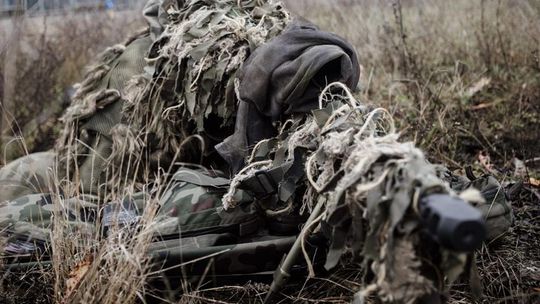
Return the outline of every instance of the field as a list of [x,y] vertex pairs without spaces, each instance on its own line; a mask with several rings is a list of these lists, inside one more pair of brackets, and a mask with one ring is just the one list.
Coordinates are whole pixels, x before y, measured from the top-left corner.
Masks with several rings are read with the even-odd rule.
[[[390,1],[350,0],[290,0],[285,3],[293,12],[306,18],[324,29],[341,35],[355,46],[362,68],[360,86],[354,95],[362,102],[384,107],[392,113],[404,139],[412,141],[424,150],[432,162],[441,163],[461,174],[468,165],[477,173],[493,173],[505,186],[523,182],[522,192],[514,197],[512,205],[516,218],[512,230],[497,242],[482,247],[477,253],[478,274],[483,288],[483,298],[471,291],[468,281],[463,279],[449,290],[450,303],[533,303],[540,299],[540,250],[537,246],[540,234],[540,2],[533,0],[504,1],[500,0],[400,0]],[[139,11],[108,13],[90,13],[42,18],[0,20],[0,147],[1,151],[0,166],[21,155],[52,148],[61,128],[58,119],[68,102],[71,85],[81,80],[86,66],[106,47],[121,41],[145,25]],[[21,279],[6,275],[1,277],[0,302],[13,303],[63,301],[59,280],[65,280],[57,273],[49,272],[42,276],[31,275]],[[290,300],[301,302],[321,302],[348,303],[356,284],[347,279],[354,276],[346,269],[342,269],[333,275],[334,284],[321,280],[312,280],[307,283],[311,287],[290,293]],[[179,302],[190,303],[195,301],[216,303],[257,302],[267,286],[252,284],[188,292]],[[134,279],[128,296],[135,302],[145,285]],[[113,284],[109,301],[113,303],[123,284]],[[130,273],[118,273],[118,280],[129,277]],[[80,299],[91,300],[91,295],[82,295]],[[38,293],[32,289],[46,290]]]

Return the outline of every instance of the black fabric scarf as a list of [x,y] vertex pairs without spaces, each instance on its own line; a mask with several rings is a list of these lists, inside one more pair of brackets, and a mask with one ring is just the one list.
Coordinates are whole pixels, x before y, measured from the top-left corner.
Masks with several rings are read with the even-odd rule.
[[356,53],[349,43],[337,35],[320,30],[312,24],[302,19],[295,19],[280,35],[254,51],[238,73],[239,87],[239,102],[234,133],[215,147],[218,152],[231,166],[234,174],[243,168],[250,148],[259,141],[274,136],[276,132],[272,123],[281,120],[287,116],[296,113],[307,113],[318,107],[318,97],[322,90],[329,84],[336,81],[342,82],[354,91],[359,81],[360,69]]

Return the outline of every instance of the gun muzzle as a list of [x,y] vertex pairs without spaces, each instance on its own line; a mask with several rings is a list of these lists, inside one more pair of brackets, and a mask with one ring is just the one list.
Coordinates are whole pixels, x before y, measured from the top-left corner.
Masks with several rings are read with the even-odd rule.
[[423,197],[420,201],[419,207],[422,220],[430,235],[442,246],[448,249],[461,252],[470,252],[480,247],[486,236],[485,222],[481,213],[462,199],[445,194],[433,194]]

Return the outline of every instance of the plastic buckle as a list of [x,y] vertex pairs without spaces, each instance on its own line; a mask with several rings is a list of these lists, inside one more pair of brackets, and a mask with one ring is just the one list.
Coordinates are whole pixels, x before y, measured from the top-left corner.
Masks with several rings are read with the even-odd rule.
[[270,174],[265,170],[262,170],[255,172],[255,176],[264,194],[259,198],[264,199],[272,195],[277,193],[277,185]]

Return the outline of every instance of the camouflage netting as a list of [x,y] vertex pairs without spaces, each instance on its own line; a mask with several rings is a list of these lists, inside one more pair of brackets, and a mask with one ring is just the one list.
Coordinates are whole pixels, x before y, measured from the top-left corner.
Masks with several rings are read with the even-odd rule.
[[[363,278],[362,287],[356,295],[360,298],[375,296],[385,302],[409,303],[442,290],[446,284],[456,279],[463,269],[466,257],[434,246],[430,249],[419,234],[420,226],[418,211],[418,199],[424,195],[432,193],[445,193],[456,195],[437,175],[436,166],[427,162],[422,152],[410,142],[399,142],[391,115],[382,108],[373,109],[357,103],[346,87],[339,83],[330,85],[321,96],[320,103],[321,108],[308,117],[295,119],[286,123],[274,146],[269,149],[270,160],[263,160],[255,155],[268,144],[262,143],[257,146],[250,160],[251,164],[233,180],[233,186],[239,185],[261,168],[274,168],[303,155],[307,159],[305,168],[306,176],[295,185],[287,172],[278,187],[278,197],[283,198],[277,207],[292,211],[287,200],[295,197],[289,189],[301,188],[301,182],[307,186],[307,192],[297,195],[296,202],[303,201],[302,211],[312,210],[315,203],[323,201],[325,210],[310,226],[314,232],[323,232],[330,241],[330,248],[327,254],[325,268],[332,269],[340,263],[359,264]],[[481,198],[477,191],[468,191],[462,195],[465,200],[473,201]],[[235,192],[234,186],[224,200],[224,207],[231,208],[235,203],[231,195]]]

